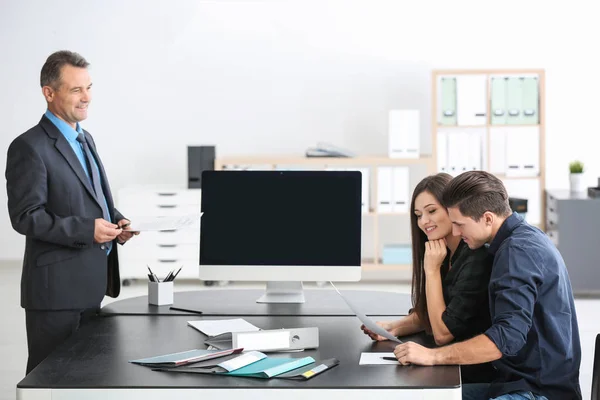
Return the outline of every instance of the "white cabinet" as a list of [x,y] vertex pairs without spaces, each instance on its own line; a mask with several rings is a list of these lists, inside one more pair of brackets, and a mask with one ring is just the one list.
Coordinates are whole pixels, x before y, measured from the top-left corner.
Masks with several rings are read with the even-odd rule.
[[[162,280],[170,270],[183,266],[178,278],[198,278],[199,253],[200,222],[192,226],[186,229],[155,232],[143,232],[138,236],[134,237],[124,245],[119,247],[119,253],[120,275],[122,280],[137,279],[147,279],[147,264]],[[134,223],[136,218],[147,217],[165,217],[195,215],[199,215],[201,207],[201,189],[189,189],[173,186],[136,186],[124,188],[118,191],[117,208],[123,215]]]

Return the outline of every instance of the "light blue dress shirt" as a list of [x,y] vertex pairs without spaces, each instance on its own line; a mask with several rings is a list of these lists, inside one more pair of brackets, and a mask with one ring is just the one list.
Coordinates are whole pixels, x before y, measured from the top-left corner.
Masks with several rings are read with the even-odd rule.
[[[68,123],[57,117],[51,112],[48,109],[44,115],[54,124],[67,140],[80,162],[91,184],[92,182],[90,172],[87,166],[86,157],[82,145],[77,140],[79,133],[84,133],[78,122],[74,130]],[[102,200],[107,211],[109,209],[106,198],[102,192]],[[109,254],[112,247],[112,242],[107,242],[107,254]],[[93,159],[96,168],[100,171],[97,161]],[[101,185],[102,183],[102,177],[100,173]]]

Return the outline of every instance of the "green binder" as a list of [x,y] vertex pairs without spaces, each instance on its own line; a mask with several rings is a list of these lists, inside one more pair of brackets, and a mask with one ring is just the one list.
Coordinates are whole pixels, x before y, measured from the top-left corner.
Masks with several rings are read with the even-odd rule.
[[535,77],[528,77],[523,79],[522,84],[522,90],[523,94],[522,99],[522,124],[530,124],[534,125],[539,123],[539,92],[538,79]]
[[439,125],[457,125],[457,101],[456,92],[457,82],[455,77],[442,77],[440,82],[441,88],[441,106],[439,120]]
[[507,78],[503,77],[491,77],[491,125],[502,125],[507,123],[507,116],[508,112],[507,107]]
[[507,107],[508,111],[507,120],[507,124],[512,125],[519,124],[523,124],[523,92],[522,87],[524,78],[514,77],[509,77],[507,83]]

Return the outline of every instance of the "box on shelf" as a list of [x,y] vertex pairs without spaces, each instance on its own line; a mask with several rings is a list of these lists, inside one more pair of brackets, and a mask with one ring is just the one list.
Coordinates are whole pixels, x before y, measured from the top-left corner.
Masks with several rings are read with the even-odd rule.
[[387,244],[383,246],[382,259],[382,264],[412,264],[412,250],[411,245],[405,244]]

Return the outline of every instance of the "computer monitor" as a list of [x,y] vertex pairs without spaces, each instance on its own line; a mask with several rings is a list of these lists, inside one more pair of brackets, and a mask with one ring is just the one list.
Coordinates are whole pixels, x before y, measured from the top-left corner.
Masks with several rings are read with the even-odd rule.
[[199,277],[204,280],[267,281],[266,294],[256,301],[267,303],[304,303],[302,281],[359,281],[361,276],[361,173],[357,171],[203,171],[202,178],[201,209],[203,213],[200,232],[200,256]]

